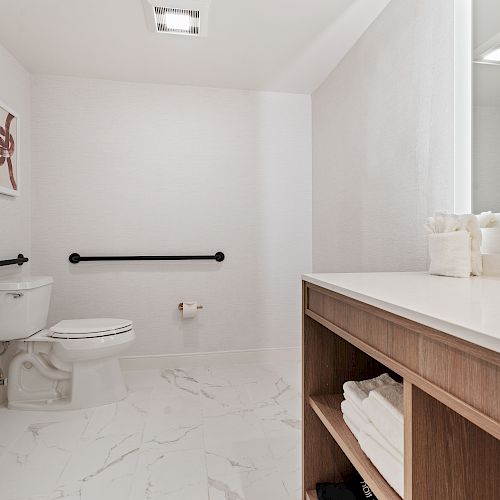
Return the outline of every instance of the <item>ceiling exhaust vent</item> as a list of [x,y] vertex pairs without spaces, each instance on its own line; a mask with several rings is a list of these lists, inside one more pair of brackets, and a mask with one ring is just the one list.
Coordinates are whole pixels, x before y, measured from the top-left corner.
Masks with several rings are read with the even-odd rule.
[[199,36],[200,20],[200,12],[196,10],[177,9],[177,8],[154,7],[155,16],[155,20],[158,32],[190,35]]
[[161,33],[192,36],[197,37],[202,36],[206,36],[207,32],[208,16],[208,8],[209,0],[143,0],[147,22],[150,30],[157,33]]

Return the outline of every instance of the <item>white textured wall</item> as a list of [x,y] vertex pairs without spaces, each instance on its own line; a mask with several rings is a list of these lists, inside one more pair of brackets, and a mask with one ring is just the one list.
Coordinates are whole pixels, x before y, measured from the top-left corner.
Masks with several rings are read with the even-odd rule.
[[[311,269],[311,113],[309,96],[46,77],[33,78],[33,182],[33,242],[36,272],[55,276],[50,323],[65,318],[109,316],[131,318],[135,324],[139,340],[129,354],[166,354],[299,345],[300,317],[300,273]],[[228,258],[220,265],[212,262],[158,263],[83,263],[76,266],[68,263],[68,255],[75,250],[83,255],[118,254],[195,254],[223,250]],[[197,300],[206,307],[195,321],[181,321],[176,305],[183,299]]]
[[427,259],[426,238],[422,225],[425,219],[436,210],[453,210],[453,0],[393,0],[313,96],[313,266],[316,271],[383,271],[424,269]]
[[[31,258],[31,228],[30,207],[31,201],[30,186],[31,182],[30,175],[31,166],[30,133],[31,124],[30,75],[4,47],[0,44],[0,101],[4,103],[19,114],[21,135],[18,147],[21,154],[20,159],[20,186],[21,195],[17,197],[11,197],[0,193],[0,260],[15,258],[19,252]],[[31,263],[26,263],[21,267],[15,266],[0,267],[0,279],[19,274],[29,273]],[[0,358],[0,370],[7,374],[10,352]],[[0,386],[0,404],[6,397],[6,390]]]
[[473,196],[474,210],[478,213],[486,211],[500,212],[500,107],[492,106],[476,106],[474,109],[474,152],[473,157],[474,189]]
[[[30,75],[0,44],[0,101],[4,103],[19,114],[20,120],[21,139],[18,148],[20,155],[20,187],[21,195],[17,197],[11,197],[0,193],[0,260],[17,257],[19,252],[30,257],[31,248],[30,221],[30,177],[31,163],[30,140],[30,113],[31,109],[30,92]],[[0,279],[6,276],[23,272],[28,272],[30,265],[26,263],[23,267],[11,266],[0,268]]]

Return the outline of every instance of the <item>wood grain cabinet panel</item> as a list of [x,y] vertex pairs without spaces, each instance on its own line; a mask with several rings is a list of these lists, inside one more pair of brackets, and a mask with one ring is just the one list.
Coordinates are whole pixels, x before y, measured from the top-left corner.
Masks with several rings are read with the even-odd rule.
[[411,405],[412,417],[412,462],[411,483],[412,499],[417,500],[479,500],[499,497],[500,487],[500,442],[482,430],[417,388],[413,388]]
[[388,346],[388,330],[389,324],[386,320],[374,315],[350,306],[349,308],[348,315],[349,320],[348,323],[347,331],[370,346],[374,347],[382,352],[387,352]]
[[399,497],[365,459],[343,422],[339,408],[342,397],[342,384],[347,380],[361,380],[387,372],[405,384],[405,500],[478,500],[500,497],[500,354],[339,294],[304,282],[303,347],[303,429],[304,499],[312,496],[317,481],[338,481],[347,473],[356,469],[384,500]]
[[325,315],[324,314],[323,307],[323,303],[324,295],[319,291],[308,287],[304,290],[306,290],[306,308],[321,316]]
[[338,294],[321,292],[317,287],[308,287],[308,309],[332,324],[358,338],[369,345],[385,351],[387,348],[387,340],[388,322],[384,319],[368,311],[355,307]]
[[421,345],[421,339],[419,334],[414,332],[407,328],[393,323],[389,323],[388,330],[387,355],[391,358],[419,374],[419,364],[421,357],[420,347]]
[[[362,344],[375,350],[369,353],[403,377],[407,377],[409,372],[415,376],[415,380],[422,381],[421,389],[429,390],[429,384],[440,389],[487,416],[496,420],[500,419],[499,385],[500,377],[500,354],[456,338],[444,333],[338,294],[320,288],[313,285],[306,285],[309,300],[306,304],[306,316],[310,310],[325,326],[331,325],[331,330],[356,339],[358,347]],[[478,391],[476,387],[482,387],[484,391]],[[430,382],[426,388],[424,381]]]
[[500,404],[498,391],[500,387],[500,367],[471,354],[428,338],[422,338],[421,368],[419,373],[426,379],[463,401],[496,420],[500,420]]

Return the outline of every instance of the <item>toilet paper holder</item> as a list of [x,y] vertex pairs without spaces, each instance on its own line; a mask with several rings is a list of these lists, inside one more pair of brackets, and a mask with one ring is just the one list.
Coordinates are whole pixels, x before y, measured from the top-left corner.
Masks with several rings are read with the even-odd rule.
[[[183,311],[183,303],[179,303],[178,307],[179,311]],[[203,309],[203,305],[197,305],[197,308],[198,310]]]

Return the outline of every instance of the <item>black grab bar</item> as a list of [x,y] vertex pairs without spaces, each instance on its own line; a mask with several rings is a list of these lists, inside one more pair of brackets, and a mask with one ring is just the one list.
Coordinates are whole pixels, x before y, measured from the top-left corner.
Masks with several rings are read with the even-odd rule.
[[29,261],[29,259],[22,254],[18,254],[18,257],[14,259],[2,260],[0,260],[0,266],[17,265],[21,266],[25,263]]
[[218,252],[214,255],[183,256],[105,256],[83,257],[76,253],[72,253],[69,257],[69,261],[73,264],[78,264],[79,262],[90,261],[171,261],[194,260],[214,260],[218,262],[224,261],[225,257],[224,252]]

